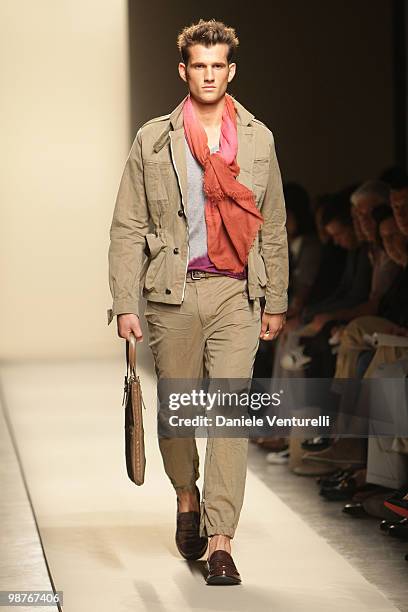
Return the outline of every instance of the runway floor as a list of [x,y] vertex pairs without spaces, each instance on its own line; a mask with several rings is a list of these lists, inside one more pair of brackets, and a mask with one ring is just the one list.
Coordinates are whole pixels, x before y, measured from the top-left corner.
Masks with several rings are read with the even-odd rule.
[[[64,612],[197,611],[312,612],[388,612],[405,609],[390,602],[391,598],[364,577],[363,568],[352,564],[340,550],[291,504],[284,501],[280,482],[280,496],[273,491],[273,477],[265,478],[259,458],[251,457],[241,519],[233,544],[234,559],[243,579],[242,586],[211,588],[204,583],[205,560],[188,563],[179,557],[174,541],[176,501],[172,488],[164,473],[155,431],[155,387],[151,365],[147,358],[139,368],[146,405],[153,408],[145,413],[147,467],[145,485],[137,488],[127,477],[124,463],[122,389],[124,373],[123,359],[95,361],[38,362],[1,365],[2,405],[6,417],[1,428],[1,488],[5,492],[0,501],[1,534],[0,589],[51,589],[51,584],[63,592]],[[199,440],[199,451],[203,458],[206,440]],[[39,611],[57,609],[35,607]]]

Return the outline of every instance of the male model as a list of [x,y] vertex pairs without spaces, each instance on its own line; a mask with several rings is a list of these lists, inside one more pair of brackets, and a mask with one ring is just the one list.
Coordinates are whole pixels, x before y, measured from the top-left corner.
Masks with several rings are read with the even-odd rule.
[[[118,335],[127,340],[131,331],[142,342],[139,312],[140,291],[147,300],[145,314],[149,330],[149,341],[158,378],[250,378],[260,338],[273,340],[283,328],[287,303],[288,259],[285,206],[281,178],[271,131],[225,91],[234,77],[237,65],[231,61],[238,44],[234,30],[220,22],[200,20],[198,24],[185,28],[177,38],[182,60],[178,65],[179,75],[188,85],[188,94],[172,113],[148,121],[138,131],[126,164],[119,189],[110,232],[109,266],[113,308],[108,310],[108,325],[117,314]],[[202,501],[195,481],[199,478],[198,455],[194,438],[159,438],[165,470],[177,494],[177,520],[176,543],[181,554],[188,559],[197,559],[205,554],[209,539],[207,584],[237,584],[242,581],[232,558],[230,541],[235,533],[243,501],[247,462],[248,438],[225,438],[210,437],[207,441]],[[260,296],[267,298],[261,317]]]

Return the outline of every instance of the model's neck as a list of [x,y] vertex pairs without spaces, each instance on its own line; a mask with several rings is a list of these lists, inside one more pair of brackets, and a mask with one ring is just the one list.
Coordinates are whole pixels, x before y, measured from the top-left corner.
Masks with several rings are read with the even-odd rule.
[[225,103],[225,94],[221,99],[216,102],[212,104],[205,104],[198,101],[191,97],[191,101],[198,119],[200,121],[204,128],[215,128],[221,125],[223,112]]

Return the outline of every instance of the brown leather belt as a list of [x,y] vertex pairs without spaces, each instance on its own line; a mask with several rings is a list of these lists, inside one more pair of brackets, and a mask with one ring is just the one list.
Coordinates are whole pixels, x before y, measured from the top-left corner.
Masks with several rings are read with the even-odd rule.
[[222,274],[203,271],[201,270],[189,270],[187,273],[186,280],[189,281],[194,281],[213,276],[222,276]]

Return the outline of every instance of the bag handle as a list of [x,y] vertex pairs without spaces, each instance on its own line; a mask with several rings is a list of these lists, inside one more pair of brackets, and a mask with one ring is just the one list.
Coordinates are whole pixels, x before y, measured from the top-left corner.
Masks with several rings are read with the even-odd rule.
[[126,354],[127,368],[127,372],[126,376],[129,377],[129,367],[132,378],[136,379],[136,344],[137,344],[135,335],[130,331],[129,338],[126,342]]
[[[124,392],[123,396],[122,405],[128,402],[127,401],[128,395],[131,387],[131,383],[136,381],[138,378],[136,374],[136,347],[137,343],[135,335],[131,331],[128,340],[126,340],[126,355],[127,369],[125,377],[124,386]],[[141,399],[144,409],[147,409],[143,399],[143,395],[141,393]],[[129,375],[129,367],[130,369],[130,378]]]

